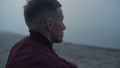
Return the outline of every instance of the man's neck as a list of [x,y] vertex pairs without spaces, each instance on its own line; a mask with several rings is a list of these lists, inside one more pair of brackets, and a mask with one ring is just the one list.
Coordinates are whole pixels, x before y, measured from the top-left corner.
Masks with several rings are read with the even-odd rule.
[[30,30],[30,36],[33,40],[34,39],[38,41],[41,41],[46,44],[50,46],[49,47],[53,48],[51,47],[53,47],[53,43],[49,40],[49,36],[45,34],[40,33],[32,30]]

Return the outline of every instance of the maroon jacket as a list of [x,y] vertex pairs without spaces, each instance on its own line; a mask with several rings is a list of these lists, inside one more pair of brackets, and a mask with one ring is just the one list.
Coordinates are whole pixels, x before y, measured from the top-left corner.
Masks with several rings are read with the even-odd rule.
[[27,37],[22,40],[15,45],[11,50],[7,61],[6,68],[77,68],[76,66],[69,62],[68,62],[57,55],[54,51],[51,44],[49,42],[45,37],[33,31],[30,31],[30,36]]

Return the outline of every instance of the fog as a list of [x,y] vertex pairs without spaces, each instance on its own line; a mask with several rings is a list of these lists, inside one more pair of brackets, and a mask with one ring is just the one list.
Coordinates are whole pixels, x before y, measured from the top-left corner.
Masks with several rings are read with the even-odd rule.
[[[64,22],[67,28],[65,31],[64,40],[66,42],[70,42],[80,44],[86,44],[94,46],[111,48],[115,48],[120,49],[120,26],[120,0],[59,0],[62,5],[62,8],[64,13],[65,19],[64,17]],[[25,24],[23,13],[23,7],[26,3],[26,1],[24,0],[0,0],[0,31],[6,31],[18,33],[28,35],[28,29]]]

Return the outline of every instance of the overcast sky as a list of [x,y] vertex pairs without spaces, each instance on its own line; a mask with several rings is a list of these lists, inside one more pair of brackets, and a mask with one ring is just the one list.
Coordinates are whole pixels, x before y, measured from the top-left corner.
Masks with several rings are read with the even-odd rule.
[[[120,49],[120,0],[59,0],[63,6],[62,8],[65,16],[64,22],[67,28],[65,32],[65,34],[64,41],[76,43],[81,44],[86,44],[95,46],[104,47],[116,48]],[[0,31],[9,31],[18,33],[23,34],[28,34],[28,30],[25,24],[23,14],[23,7],[26,3],[26,1],[24,0],[0,0]]]

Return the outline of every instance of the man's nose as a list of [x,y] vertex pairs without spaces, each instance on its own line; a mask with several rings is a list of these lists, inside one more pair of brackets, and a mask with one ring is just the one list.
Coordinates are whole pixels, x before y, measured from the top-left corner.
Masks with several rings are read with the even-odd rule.
[[66,27],[63,23],[63,31],[64,29],[65,31]]

